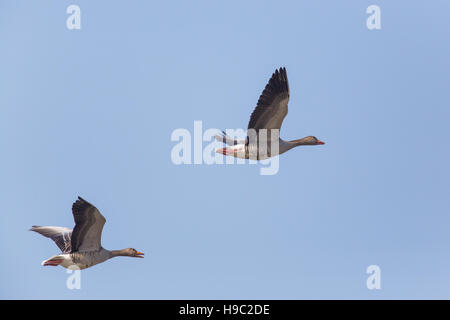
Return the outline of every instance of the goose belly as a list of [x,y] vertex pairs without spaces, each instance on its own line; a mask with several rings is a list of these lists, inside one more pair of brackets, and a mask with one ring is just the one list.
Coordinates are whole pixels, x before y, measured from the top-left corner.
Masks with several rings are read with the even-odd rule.
[[65,258],[64,261],[59,265],[61,266],[68,269],[85,269],[86,267],[86,265],[82,263],[77,263],[73,261],[71,255],[66,255],[68,256],[66,260]]
[[109,258],[109,256],[106,251],[102,251],[86,252],[77,252],[69,254],[70,260],[64,260],[61,266],[71,269],[73,268],[77,268],[81,270],[88,268],[105,261]]
[[[271,158],[280,154],[279,149],[280,148],[274,148],[272,143],[268,143],[266,148],[265,146],[261,147],[261,145],[251,144],[248,145],[248,159],[255,160],[265,160]],[[275,143],[273,144],[277,143],[279,142],[273,142]]]

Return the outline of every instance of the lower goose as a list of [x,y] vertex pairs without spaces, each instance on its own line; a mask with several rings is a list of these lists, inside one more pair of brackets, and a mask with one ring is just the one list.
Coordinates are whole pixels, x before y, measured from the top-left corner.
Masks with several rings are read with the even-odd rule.
[[75,226],[73,230],[65,227],[45,226],[33,226],[30,230],[38,233],[53,240],[62,252],[42,262],[43,266],[61,266],[67,268],[86,269],[114,257],[121,256],[126,256],[139,258],[143,258],[143,253],[139,252],[132,248],[111,251],[104,249],[101,245],[101,233],[106,220],[96,207],[91,204],[80,197],[72,206],[72,211],[75,222]]

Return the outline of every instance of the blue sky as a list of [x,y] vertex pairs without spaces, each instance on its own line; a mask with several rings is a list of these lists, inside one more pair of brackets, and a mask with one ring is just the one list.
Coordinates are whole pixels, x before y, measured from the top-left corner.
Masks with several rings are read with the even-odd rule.
[[[1,180],[0,250],[2,254],[0,298],[56,299],[311,299],[450,298],[450,153],[449,149],[450,87],[449,1],[394,1],[170,1],[13,1],[0,2],[1,73],[0,114]],[[174,145],[169,136],[178,127],[193,131],[194,120],[202,120],[204,128],[245,128],[258,97],[273,71],[282,65],[287,68],[291,92],[289,110],[280,135],[288,140],[313,135],[326,142],[326,146],[297,148],[281,156],[279,173],[272,176],[261,176],[255,165],[173,165],[169,155]],[[43,267],[39,263],[59,251],[51,241],[27,230],[32,225],[74,226],[70,207],[78,195],[95,204],[107,219],[101,244],[108,249],[133,247],[146,253],[146,259],[117,258],[82,272],[81,290],[66,289],[66,269]],[[81,30],[66,29],[66,8],[73,3],[81,7]],[[381,30],[366,29],[366,8],[373,3],[381,7]],[[381,290],[366,289],[366,268],[373,263],[381,268]]]

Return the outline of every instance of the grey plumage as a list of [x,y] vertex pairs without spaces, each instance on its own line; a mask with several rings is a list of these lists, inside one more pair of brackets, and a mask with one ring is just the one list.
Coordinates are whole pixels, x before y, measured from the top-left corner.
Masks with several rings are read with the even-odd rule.
[[238,140],[224,134],[223,136],[215,136],[217,140],[230,146],[217,149],[215,152],[234,157],[258,160],[263,160],[283,153],[295,147],[302,145],[320,145],[325,143],[313,136],[309,136],[304,138],[290,141],[283,140],[280,136],[280,130],[284,119],[288,112],[288,105],[290,92],[286,68],[283,67],[276,70],[272,75],[260,96],[256,106],[250,117],[247,130],[247,138],[244,140]]
[[48,259],[43,261],[41,265],[48,266],[56,266],[60,265],[66,268],[75,267],[79,269],[85,269],[114,257],[123,256],[142,258],[144,254],[132,248],[128,248],[120,250],[106,250],[101,245],[101,233],[106,220],[101,214],[97,208],[79,196],[72,206],[72,211],[75,222],[75,226],[73,230],[65,227],[43,226],[33,226],[30,230],[38,233],[53,240],[61,250],[61,254],[55,255]]

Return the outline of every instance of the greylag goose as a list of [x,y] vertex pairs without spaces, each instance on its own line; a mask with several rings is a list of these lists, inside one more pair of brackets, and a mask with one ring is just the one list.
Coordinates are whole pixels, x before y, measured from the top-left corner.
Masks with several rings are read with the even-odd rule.
[[33,226],[30,230],[38,233],[53,240],[61,251],[61,253],[43,261],[41,265],[48,266],[56,266],[60,265],[66,268],[85,269],[117,256],[126,256],[139,258],[143,258],[143,253],[139,252],[132,248],[111,251],[104,249],[101,245],[101,233],[106,220],[96,207],[91,204],[80,197],[73,203],[72,212],[74,217],[75,225],[73,230],[65,227],[45,226]]
[[[321,145],[325,143],[312,136],[308,136],[304,138],[295,140],[287,141],[280,138],[279,133],[284,119],[288,112],[289,91],[289,87],[286,69],[283,67],[273,73],[271,78],[260,96],[256,107],[251,115],[247,132],[247,137],[244,141],[228,136],[224,131],[222,135],[215,135],[215,139],[230,146],[228,147],[216,149],[216,152],[219,153],[245,159],[260,160],[266,159],[283,153],[295,147],[303,145]],[[274,147],[275,143],[277,147]]]

